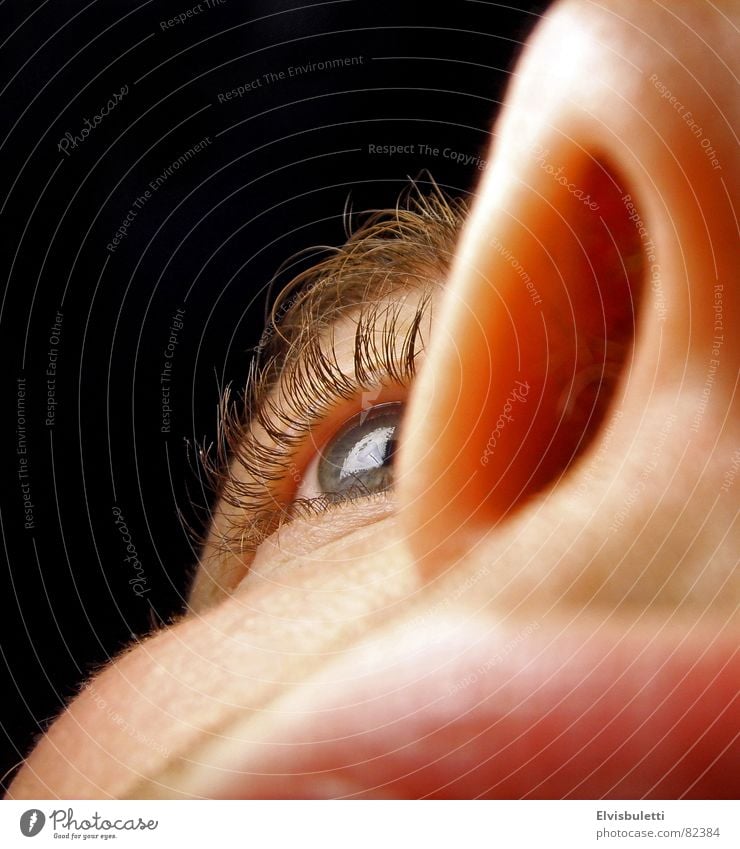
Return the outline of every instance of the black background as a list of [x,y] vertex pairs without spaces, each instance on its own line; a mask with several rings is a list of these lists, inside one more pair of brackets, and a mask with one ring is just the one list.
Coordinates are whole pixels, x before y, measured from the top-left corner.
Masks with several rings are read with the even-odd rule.
[[[491,137],[489,132],[514,60],[546,4],[447,1],[442,4],[370,0],[224,2],[167,29],[159,24],[197,5],[191,2],[100,0],[90,2],[6,0],[0,8],[0,186],[3,295],[0,329],[4,385],[0,530],[3,551],[2,622],[1,772],[9,772],[86,676],[126,644],[179,613],[198,551],[189,528],[201,530],[211,498],[198,467],[198,447],[214,440],[218,396],[227,382],[240,387],[261,330],[269,297],[307,258],[289,264],[269,289],[275,270],[301,248],[344,241],[342,214],[348,198],[354,210],[391,206],[411,177],[427,182],[428,172],[453,196],[472,192]],[[206,136],[212,141],[177,170],[142,206],[113,254],[106,247],[147,184]],[[185,310],[172,363],[171,431],[163,434],[160,381],[173,313]],[[120,508],[143,568],[144,593],[137,596],[113,512]],[[66,132],[76,135],[124,84],[129,92],[67,156],[57,146]],[[33,527],[25,528],[18,448],[25,443]],[[362,57],[362,63],[288,76],[288,68],[343,57]],[[54,425],[46,424],[50,348],[57,348]],[[218,94],[259,79],[263,82],[241,96],[220,104]],[[369,145],[414,145],[412,154],[372,154]],[[18,379],[26,379],[25,415],[19,420]],[[59,342],[50,339],[57,311],[63,315]],[[444,148],[474,159],[466,165],[444,156]],[[287,78],[267,84],[263,75],[283,71]]]

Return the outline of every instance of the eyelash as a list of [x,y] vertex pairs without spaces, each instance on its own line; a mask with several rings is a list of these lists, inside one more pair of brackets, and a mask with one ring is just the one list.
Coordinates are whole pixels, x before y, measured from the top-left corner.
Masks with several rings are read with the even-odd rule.
[[[358,412],[361,393],[387,387],[408,388],[414,377],[416,359],[423,349],[421,326],[430,309],[430,294],[422,294],[410,322],[402,314],[403,300],[363,308],[358,318],[354,342],[354,369],[351,375],[340,370],[332,345],[324,341],[313,320],[305,323],[314,332],[304,332],[288,349],[283,366],[276,368],[273,362],[252,364],[243,400],[233,399],[228,389],[221,400],[219,434],[215,462],[205,453],[203,460],[218,499],[233,510],[221,510],[224,526],[219,531],[218,548],[222,553],[243,554],[254,551],[262,541],[282,524],[297,517],[323,513],[338,504],[337,499],[316,498],[293,500],[285,492],[288,479],[298,483],[300,473],[296,460],[317,428],[336,416],[338,425],[344,420],[338,412]],[[333,324],[324,318],[321,323],[325,330]],[[347,495],[346,501],[356,500],[358,495]],[[404,341],[398,346],[397,339],[402,332]],[[279,385],[281,392],[277,399],[274,390]],[[264,432],[265,442],[255,435]]]

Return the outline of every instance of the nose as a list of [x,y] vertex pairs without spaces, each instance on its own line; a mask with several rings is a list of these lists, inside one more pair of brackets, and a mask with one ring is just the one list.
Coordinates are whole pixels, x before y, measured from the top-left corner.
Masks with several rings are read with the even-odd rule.
[[[738,670],[737,499],[730,482],[737,464],[739,339],[725,332],[740,319],[736,275],[738,238],[732,203],[740,183],[733,126],[737,121],[730,40],[731,5],[681,4],[678,13],[653,4],[604,0],[598,3],[561,2],[551,10],[522,56],[495,131],[489,163],[457,253],[423,368],[414,387],[399,457],[399,508],[406,541],[427,584],[468,603],[467,616],[512,628],[506,651],[491,649],[454,682],[472,681],[455,704],[475,689],[469,711],[494,704],[483,722],[492,739],[487,771],[492,794],[720,796],[728,791],[721,774],[737,756],[738,719],[732,716]],[[526,683],[509,703],[505,697],[525,675]],[[517,727],[498,734],[509,717]],[[584,719],[604,709],[592,727]],[[538,626],[520,645],[519,634]]]
[[[280,578],[280,591],[236,592],[229,602],[154,636],[99,675],[48,734],[13,787],[14,798],[100,794],[263,797],[314,795],[675,797],[736,795],[737,711],[738,650],[731,626],[738,604],[730,462],[739,435],[735,387],[739,343],[717,328],[737,321],[736,234],[730,199],[737,193],[731,31],[726,22],[733,3],[682,4],[680,14],[637,0],[559,3],[548,14],[517,67],[476,204],[466,228],[403,426],[397,466],[399,522],[367,529],[383,542],[353,557],[352,569],[293,570]],[[339,538],[321,549],[326,564],[348,564]],[[424,579],[406,568],[408,548]]]
[[679,15],[653,4],[607,1],[598,3],[562,2],[551,10],[530,43],[514,76],[494,137],[487,170],[459,247],[424,369],[415,386],[399,466],[401,511],[412,550],[426,575],[434,576],[487,540],[535,498],[538,505],[565,490],[578,491],[590,458],[605,452],[620,461],[609,471],[600,463],[603,488],[625,471],[623,459],[649,454],[664,420],[667,394],[678,416],[671,432],[688,436],[710,379],[710,397],[701,414],[702,440],[727,443],[721,422],[737,412],[735,386],[739,341],[721,333],[738,315],[737,265],[737,229],[731,200],[738,187],[738,163],[732,127],[738,117],[731,67],[735,65],[726,18],[732,5],[682,4]]

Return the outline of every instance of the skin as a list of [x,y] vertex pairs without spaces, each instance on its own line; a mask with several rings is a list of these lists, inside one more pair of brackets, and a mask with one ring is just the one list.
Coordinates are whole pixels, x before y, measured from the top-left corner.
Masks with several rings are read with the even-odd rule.
[[[738,195],[737,102],[733,76],[737,6],[730,2],[647,3],[636,0],[571,1],[554,5],[530,41],[517,69],[449,280],[436,301],[425,359],[408,397],[394,491],[295,522],[261,544],[249,574],[216,606],[194,592],[192,613],[124,653],[89,683],[43,736],[10,787],[9,798],[442,796],[667,798],[738,795],[738,535],[739,415],[736,385],[740,355],[736,220],[729,200]],[[589,284],[587,255],[599,266],[593,247],[594,211],[536,161],[540,150],[577,185],[590,186],[624,247],[635,243],[619,209],[623,193],[631,194],[654,248],[660,286],[648,279],[638,300],[625,309],[624,295],[600,301]],[[578,339],[630,323],[635,314],[634,342],[622,350],[623,372],[600,423],[590,427],[573,461],[573,426],[561,425],[563,393],[588,366]],[[503,410],[517,379],[530,388],[513,403],[497,444],[482,463],[498,413]],[[543,303],[536,306],[511,262],[492,245],[495,238],[525,265]],[[608,166],[619,187],[600,179],[592,155]],[[353,322],[336,332],[343,363]],[[721,282],[721,330],[715,323],[716,283]],[[698,138],[683,115],[689,110],[703,134]],[[700,142],[710,138],[718,169]],[[683,113],[656,86],[667,86]]]

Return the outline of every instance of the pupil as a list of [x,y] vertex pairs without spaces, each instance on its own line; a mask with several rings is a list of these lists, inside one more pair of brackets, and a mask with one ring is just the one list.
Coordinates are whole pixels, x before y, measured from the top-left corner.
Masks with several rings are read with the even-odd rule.
[[380,405],[368,413],[361,413],[351,419],[326,447],[319,462],[318,476],[320,489],[328,496],[338,496],[372,494],[390,488],[393,479],[392,465],[397,445],[396,432],[404,406],[398,403]]

